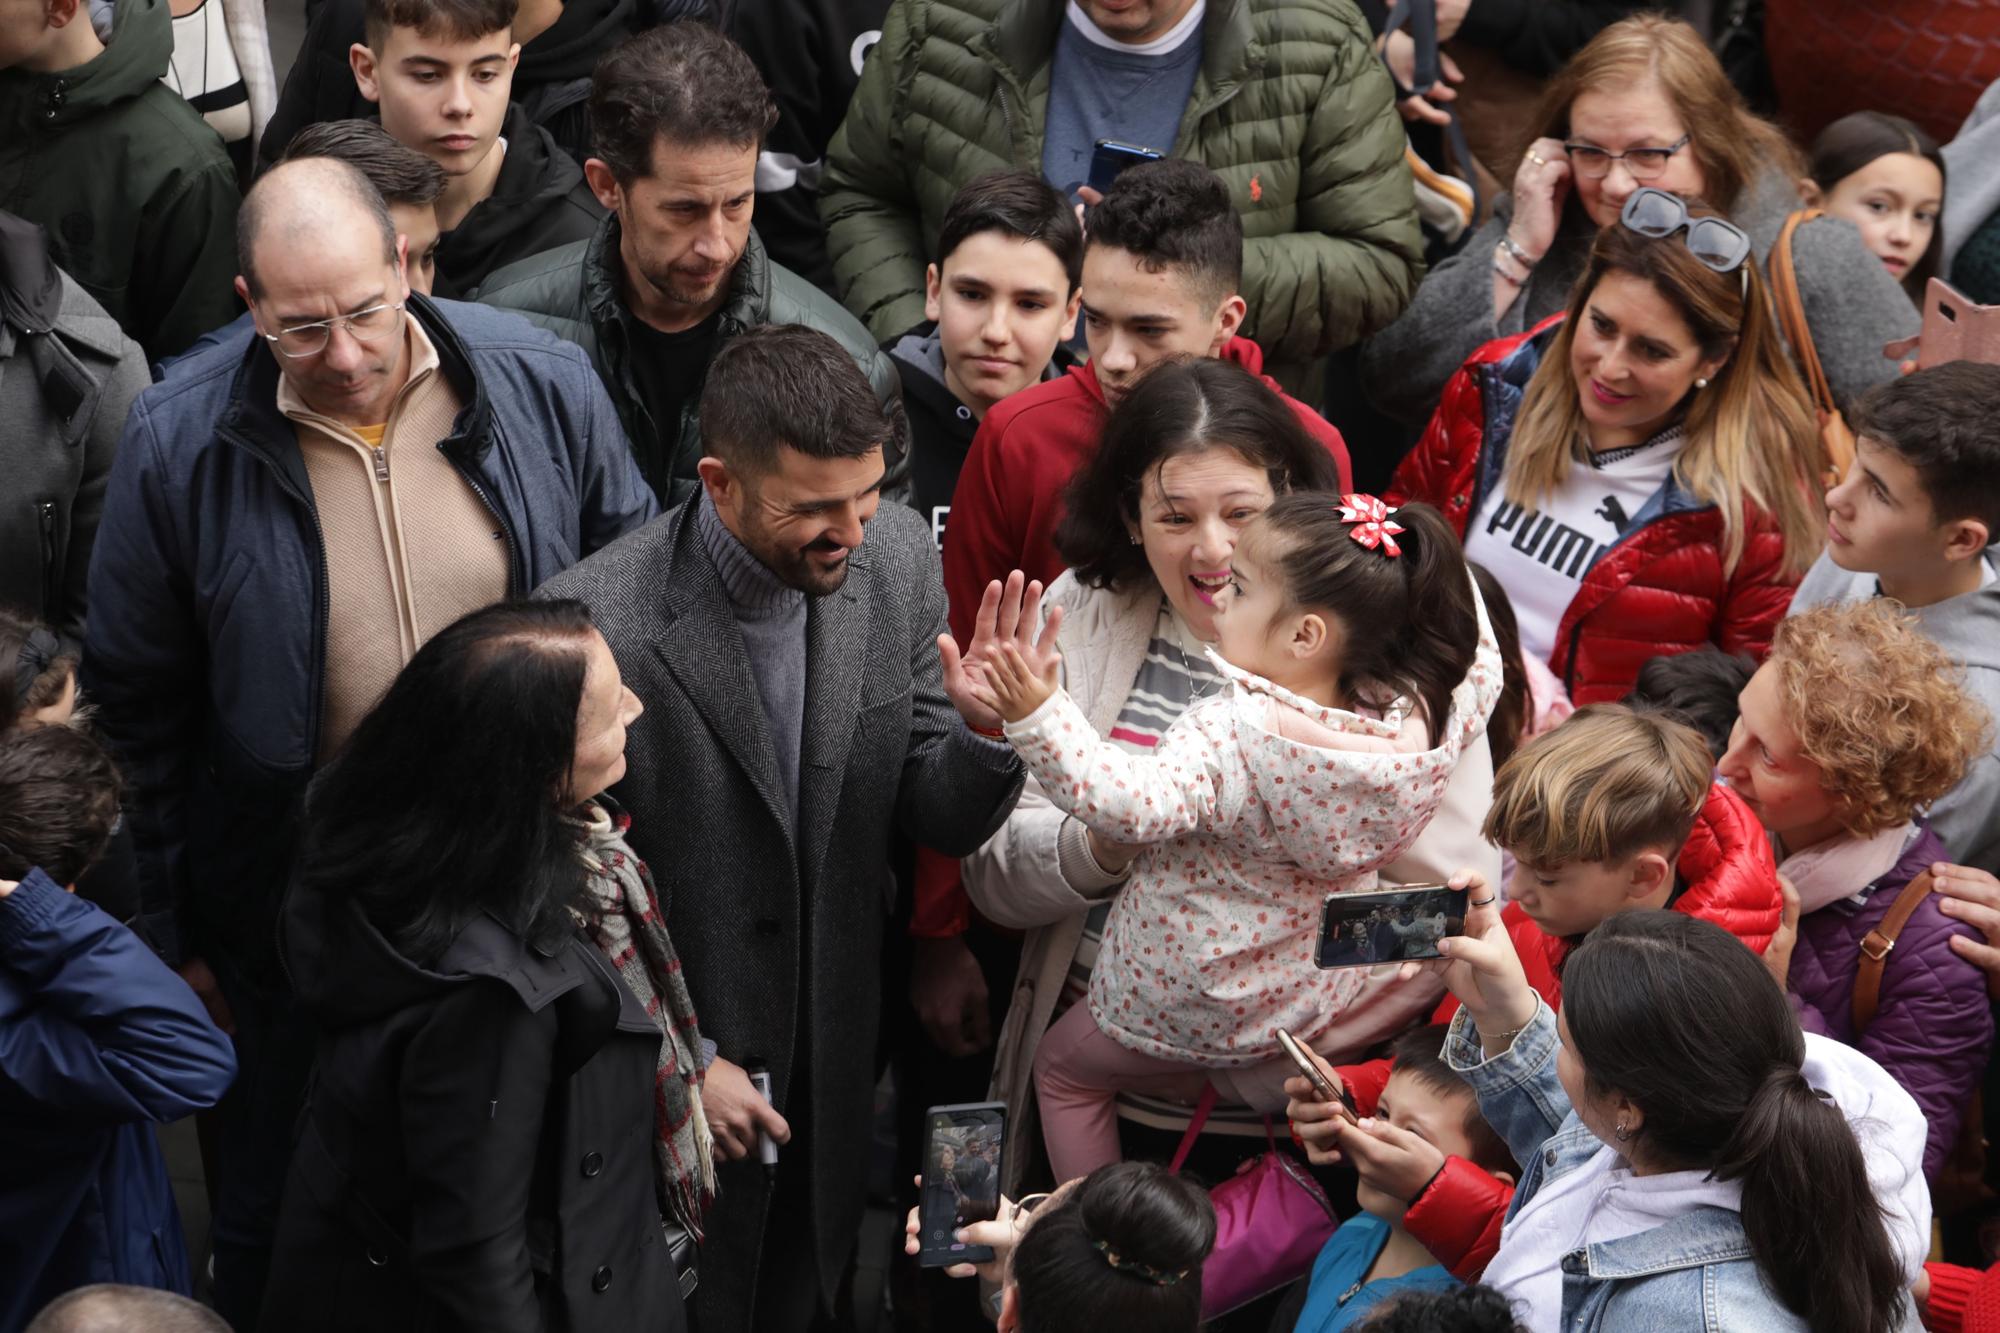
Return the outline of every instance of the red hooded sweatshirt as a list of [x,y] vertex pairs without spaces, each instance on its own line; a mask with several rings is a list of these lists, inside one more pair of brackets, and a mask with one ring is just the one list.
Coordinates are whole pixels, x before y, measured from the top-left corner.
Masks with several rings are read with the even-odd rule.
[[[975,615],[988,583],[1018,569],[1048,585],[1068,567],[1054,548],[1053,536],[1062,513],[1062,494],[1074,473],[1097,449],[1109,412],[1093,366],[1087,363],[1058,378],[1022,390],[995,405],[983,419],[960,472],[947,521],[942,556],[950,629],[960,644],[970,643]],[[929,937],[957,935],[966,928],[969,908],[954,861],[919,848],[912,935]],[[1261,374],[1262,352],[1255,342],[1238,336],[1225,344],[1220,358],[1256,374],[1288,403],[1303,425],[1335,458],[1342,491],[1352,489],[1348,452],[1338,431],[1308,406],[1284,395],[1275,381]]]
[[[1714,783],[1676,864],[1685,887],[1671,904],[1672,909],[1719,924],[1761,956],[1780,923],[1782,903],[1773,851],[1760,823],[1737,795]],[[1411,1204],[1403,1225],[1437,1260],[1466,1282],[1476,1281],[1496,1251],[1514,1188],[1464,1159],[1449,1157],[1436,1177]],[[1502,914],[1529,983],[1552,1008],[1560,1007],[1560,967],[1574,942],[1545,933],[1512,902]],[[1386,1058],[1337,1070],[1363,1115],[1372,1114],[1392,1067]],[[1447,1022],[1459,1008],[1456,997],[1447,994],[1431,1021]]]

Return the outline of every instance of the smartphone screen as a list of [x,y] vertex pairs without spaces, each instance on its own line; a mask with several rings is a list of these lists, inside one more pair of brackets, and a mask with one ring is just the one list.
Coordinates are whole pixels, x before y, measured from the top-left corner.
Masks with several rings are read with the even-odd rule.
[[954,1240],[955,1231],[973,1222],[992,1220],[998,1213],[1007,1110],[1002,1102],[931,1107],[927,1112],[919,1218],[920,1266],[989,1262],[994,1256],[990,1247],[967,1245]]
[[1384,892],[1329,895],[1325,901],[1316,959],[1319,968],[1366,966],[1441,957],[1436,946],[1443,937],[1464,934],[1465,893],[1440,885],[1417,885]]
[[1157,150],[1108,140],[1095,142],[1088,182],[1091,188],[1102,194],[1108,191],[1112,183],[1122,171],[1136,164],[1160,159],[1164,155]]

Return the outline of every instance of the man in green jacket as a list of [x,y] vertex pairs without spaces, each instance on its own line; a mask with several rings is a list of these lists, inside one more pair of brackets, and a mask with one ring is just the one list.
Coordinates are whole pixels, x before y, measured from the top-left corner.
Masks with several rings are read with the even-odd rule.
[[956,189],[981,172],[1004,167],[1034,169],[1082,199],[1096,141],[1127,143],[1206,165],[1224,179],[1242,216],[1246,240],[1242,292],[1249,308],[1243,332],[1264,348],[1267,370],[1288,389],[1318,400],[1317,360],[1391,322],[1410,300],[1421,272],[1422,243],[1391,81],[1371,53],[1371,32],[1351,0],[1076,0],[893,0],[847,115],[829,148],[820,199],[838,295],[880,338],[890,338],[922,320],[925,268],[934,256],[942,213]]
[[45,227],[53,257],[142,347],[150,361],[185,350],[197,337],[236,318],[234,225],[239,201],[234,169],[219,137],[190,105],[160,81],[171,63],[172,35],[168,0],[118,0],[110,42],[99,41],[84,0],[5,0],[0,5],[0,207]]
[[641,469],[664,509],[679,504],[697,490],[701,445],[697,407],[708,367],[723,342],[759,324],[804,324],[831,335],[856,359],[883,404],[899,400],[898,376],[869,333],[837,303],[770,259],[751,226],[758,150],[776,115],[771,96],[746,55],[715,28],[678,22],[631,38],[605,58],[594,73],[588,112],[597,155],[585,162],[585,178],[610,214],[594,236],[495,271],[478,292],[479,300],[515,311],[586,349],[619,411]]

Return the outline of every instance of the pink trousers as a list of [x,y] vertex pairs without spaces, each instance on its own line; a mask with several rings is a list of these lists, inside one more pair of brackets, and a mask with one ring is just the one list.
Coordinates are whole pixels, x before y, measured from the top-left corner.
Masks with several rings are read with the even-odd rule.
[[1249,1068],[1211,1069],[1136,1052],[1101,1032],[1086,1002],[1077,1002],[1044,1033],[1034,1060],[1035,1085],[1045,1144],[1056,1181],[1067,1181],[1121,1159],[1115,1104],[1118,1092],[1135,1092],[1193,1104],[1211,1080],[1224,1099],[1268,1112],[1280,1112],[1285,1104],[1282,1080],[1294,1070],[1284,1058]]

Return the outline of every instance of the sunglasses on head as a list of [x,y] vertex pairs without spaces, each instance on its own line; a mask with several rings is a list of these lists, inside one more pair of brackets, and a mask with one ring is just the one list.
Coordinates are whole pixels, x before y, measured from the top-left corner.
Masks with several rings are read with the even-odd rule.
[[1685,228],[1685,244],[1695,259],[1718,273],[1737,271],[1751,254],[1751,242],[1747,233],[1727,220],[1714,216],[1700,217],[1691,216],[1685,202],[1679,195],[1647,186],[1635,191],[1624,203],[1620,217],[1621,223],[1634,232],[1654,239],[1670,237]]

